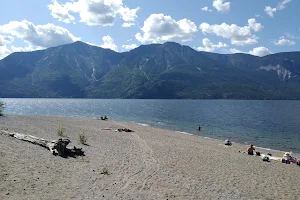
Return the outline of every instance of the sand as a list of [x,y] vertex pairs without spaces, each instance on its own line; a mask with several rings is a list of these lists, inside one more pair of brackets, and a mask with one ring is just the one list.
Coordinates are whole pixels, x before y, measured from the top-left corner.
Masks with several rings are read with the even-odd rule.
[[[107,199],[111,200],[120,199],[136,199],[140,200],[155,199],[167,199],[171,200],[186,199],[300,199],[300,167],[295,164],[284,164],[277,161],[263,162],[261,158],[240,153],[238,151],[245,151],[247,146],[235,144],[231,147],[224,146],[223,141],[196,136],[129,123],[97,120],[90,118],[19,116],[9,115],[0,119],[0,128],[7,128],[12,131],[36,136],[51,140],[57,139],[56,129],[60,124],[66,128],[66,133],[76,147],[82,147],[85,152],[86,157],[70,158],[65,158],[54,156],[47,150],[41,147],[0,134],[0,199],[32,199]],[[88,146],[78,144],[78,135],[84,133],[88,138]],[[113,131],[118,128],[129,128],[135,131],[131,133]],[[104,168],[108,169],[109,175],[100,174]],[[274,152],[275,155],[282,156],[283,152]],[[113,130],[102,130],[109,127]]]

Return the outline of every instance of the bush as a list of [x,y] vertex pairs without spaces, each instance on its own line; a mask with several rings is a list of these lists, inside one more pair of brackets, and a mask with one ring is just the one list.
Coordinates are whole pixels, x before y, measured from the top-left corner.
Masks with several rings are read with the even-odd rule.
[[102,168],[101,174],[105,175],[109,175],[109,173],[108,168],[104,167],[105,168]]
[[3,111],[5,107],[5,103],[0,101],[0,116],[1,116],[5,115],[3,113]]
[[79,136],[79,140],[80,144],[87,145],[87,138],[84,134],[80,134]]
[[58,126],[58,128],[56,130],[58,136],[61,137],[68,137],[63,133],[65,132],[65,128],[62,126]]

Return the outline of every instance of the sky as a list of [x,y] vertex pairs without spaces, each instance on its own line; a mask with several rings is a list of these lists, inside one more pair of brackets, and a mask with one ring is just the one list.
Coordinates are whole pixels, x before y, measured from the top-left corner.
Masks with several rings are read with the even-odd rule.
[[108,48],[118,52],[128,51],[143,44],[160,43],[171,41],[192,47],[196,50],[228,54],[233,53],[247,53],[258,56],[263,56],[274,53],[300,50],[300,0],[294,0],[25,0],[3,0],[0,4],[0,60],[13,52],[32,51],[79,41],[104,48]]

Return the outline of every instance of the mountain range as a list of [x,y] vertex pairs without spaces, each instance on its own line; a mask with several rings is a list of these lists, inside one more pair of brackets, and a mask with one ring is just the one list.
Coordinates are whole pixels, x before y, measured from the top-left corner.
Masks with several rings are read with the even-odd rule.
[[277,53],[262,57],[245,54],[221,54],[197,51],[192,48],[173,42],[168,42],[161,44],[142,45],[128,52],[117,53],[111,50],[89,45],[82,42],[73,43],[31,52],[19,52],[13,53],[0,61],[0,97],[20,97],[75,98],[137,98],[160,99],[300,99],[300,52],[293,52]]

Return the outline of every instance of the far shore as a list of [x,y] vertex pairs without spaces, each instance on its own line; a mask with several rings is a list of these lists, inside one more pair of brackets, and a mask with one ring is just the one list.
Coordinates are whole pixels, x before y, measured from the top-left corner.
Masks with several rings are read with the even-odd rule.
[[[0,199],[56,199],[60,198],[69,199],[229,199],[300,199],[299,171],[300,167],[295,164],[285,164],[276,159],[269,162],[264,162],[261,157],[248,155],[244,153],[247,149],[247,145],[235,143],[231,146],[225,146],[222,140],[214,139],[146,126],[139,124],[106,120],[98,120],[93,118],[79,117],[35,116],[7,115],[0,120],[0,129],[7,129],[15,132],[32,135],[50,140],[58,139],[56,131],[57,126],[63,126],[68,137],[76,147],[83,148],[86,156],[74,158],[65,158],[54,156],[47,150],[38,146],[0,134]],[[273,157],[282,157],[284,152],[280,151],[261,148],[257,148],[263,154],[271,153]],[[78,134],[84,134],[87,138],[88,145],[82,145],[78,143]],[[135,132],[119,132],[115,130],[129,128]],[[108,175],[103,174],[103,169],[108,169]]]

